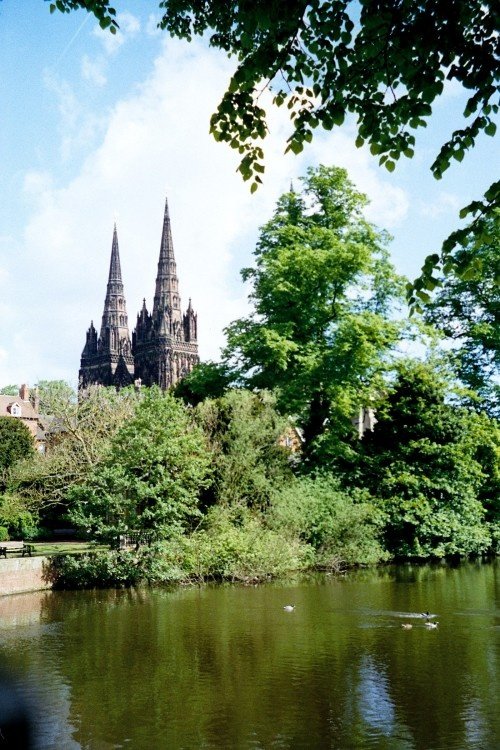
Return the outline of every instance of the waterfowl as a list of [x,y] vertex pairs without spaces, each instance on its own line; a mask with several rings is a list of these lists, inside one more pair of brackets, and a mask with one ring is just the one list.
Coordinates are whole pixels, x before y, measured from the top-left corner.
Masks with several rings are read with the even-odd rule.
[[290,605],[285,605],[283,608],[284,611],[290,612],[294,611],[295,607],[295,605],[288,604]]
[[437,616],[434,614],[432,614],[428,611],[427,611],[420,614],[421,617],[426,619],[429,620]]
[[410,623],[402,623],[401,627],[404,629],[412,629],[412,624]]

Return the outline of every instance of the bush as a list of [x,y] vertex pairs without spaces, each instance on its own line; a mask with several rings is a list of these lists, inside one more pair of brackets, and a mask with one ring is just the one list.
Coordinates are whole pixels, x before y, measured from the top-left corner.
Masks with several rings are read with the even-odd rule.
[[289,572],[309,568],[312,561],[312,551],[310,547],[296,538],[290,538],[265,526],[257,515],[245,508],[214,506],[205,517],[204,528],[184,540],[184,568],[190,577],[201,580],[210,579],[232,581],[255,581],[278,576]]
[[292,535],[310,545],[315,550],[315,563],[318,567],[336,568],[343,564],[374,564],[388,558],[380,542],[380,535],[384,516],[365,500],[365,495],[357,489],[348,494],[341,490],[336,479],[330,475],[321,475],[314,478],[307,477],[296,479],[275,496],[268,514],[268,523],[275,531]]
[[7,541],[9,540],[9,536],[8,529],[4,526],[0,526],[0,542]]
[[6,493],[0,497],[0,524],[8,529],[9,536],[18,539],[22,539],[31,540],[38,537],[38,528],[36,518],[27,510],[24,502],[18,495],[11,493]]
[[108,551],[103,550],[77,555],[58,555],[51,558],[51,573],[54,583],[54,588],[61,589],[116,588],[128,587],[140,582],[143,575],[137,563],[137,553],[128,550]]

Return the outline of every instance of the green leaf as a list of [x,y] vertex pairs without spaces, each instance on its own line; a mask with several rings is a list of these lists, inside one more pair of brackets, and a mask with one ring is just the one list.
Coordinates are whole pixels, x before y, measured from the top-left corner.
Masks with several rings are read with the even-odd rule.
[[292,140],[289,145],[288,148],[292,150],[293,153],[297,155],[303,151],[303,145],[300,141]]

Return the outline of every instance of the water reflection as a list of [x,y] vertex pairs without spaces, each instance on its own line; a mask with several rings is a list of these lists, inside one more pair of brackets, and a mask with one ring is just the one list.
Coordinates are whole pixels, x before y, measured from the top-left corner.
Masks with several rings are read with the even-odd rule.
[[[322,576],[259,587],[208,587],[176,590],[42,593],[0,600],[0,658],[26,675],[24,692],[39,699],[45,708],[36,717],[41,750],[87,748],[319,748],[401,750],[488,750],[500,746],[497,654],[498,618],[495,602],[498,563],[485,565],[402,567],[363,571],[340,578]],[[428,632],[419,613],[428,610],[439,614],[440,629]],[[402,618],[415,614],[412,630],[401,630]],[[283,605],[293,600],[295,612],[283,612]]]

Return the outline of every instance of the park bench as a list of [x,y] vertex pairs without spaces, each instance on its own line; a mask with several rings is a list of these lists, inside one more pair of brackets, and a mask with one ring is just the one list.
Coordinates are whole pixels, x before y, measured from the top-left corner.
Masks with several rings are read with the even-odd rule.
[[26,554],[31,557],[34,550],[34,545],[18,542],[5,542],[0,545],[0,558],[3,557],[7,560],[7,554],[21,554],[24,558]]
[[119,549],[124,549],[134,547],[137,551],[140,546],[146,545],[149,546],[154,542],[157,537],[153,532],[142,531],[140,532],[132,531],[124,535],[120,535],[117,540],[115,546]]

